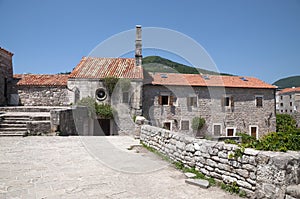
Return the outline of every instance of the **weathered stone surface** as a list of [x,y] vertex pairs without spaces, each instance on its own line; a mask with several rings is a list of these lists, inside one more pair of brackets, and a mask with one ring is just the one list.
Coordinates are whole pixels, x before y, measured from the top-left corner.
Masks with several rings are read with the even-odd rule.
[[177,141],[176,143],[176,147],[179,149],[184,150],[185,148],[185,143],[180,141]]
[[200,150],[200,145],[198,143],[194,143],[194,148],[196,151]]
[[252,189],[252,185],[249,183],[244,181],[238,180],[237,179],[237,183],[238,185],[251,190]]
[[249,176],[249,172],[247,170],[243,169],[236,169],[236,173],[241,176],[245,178],[248,178]]
[[287,194],[291,196],[296,198],[300,198],[300,184],[296,185],[291,185],[287,187],[286,192]]
[[206,164],[209,166],[213,167],[217,167],[218,165],[216,162],[210,159],[207,159]]
[[186,144],[185,150],[189,152],[194,152],[195,150],[194,145],[192,144],[188,144],[187,146]]
[[196,174],[188,172],[184,173],[184,175],[188,178],[192,178],[196,177]]
[[186,179],[185,182],[189,184],[198,186],[202,188],[208,188],[209,186],[209,182],[207,180],[197,179]]

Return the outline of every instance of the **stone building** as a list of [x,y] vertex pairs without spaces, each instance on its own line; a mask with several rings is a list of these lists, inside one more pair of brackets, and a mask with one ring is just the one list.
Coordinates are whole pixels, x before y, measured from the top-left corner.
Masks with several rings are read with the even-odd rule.
[[[79,100],[83,98],[90,97],[94,98],[98,103],[107,104],[111,104],[118,112],[117,119],[115,116],[114,120],[98,119],[100,126],[104,129],[106,135],[114,134],[113,129],[118,129],[118,133],[133,131],[135,126],[132,120],[132,117],[142,114],[142,90],[143,80],[142,57],[141,26],[137,26],[136,29],[135,54],[135,58],[110,58],[88,57],[83,57],[79,63],[70,74],[67,85],[69,89],[69,102],[74,104]],[[112,93],[108,88],[108,85],[105,85],[105,79],[111,77],[120,79]],[[127,81],[128,86],[124,88]]]
[[[195,136],[206,134],[213,136],[235,136],[237,132],[244,132],[258,138],[265,134],[276,130],[275,101],[275,87],[255,78],[232,76],[220,76],[187,74],[165,74],[158,73],[145,76],[145,83],[143,89],[143,113],[153,125]],[[201,116],[207,122],[201,132],[194,132],[191,127],[193,118]]]
[[0,106],[6,105],[10,104],[12,88],[13,72],[12,59],[13,53],[10,52],[0,47]]
[[288,114],[292,115],[296,119],[298,128],[300,125],[300,87],[293,87],[291,88],[287,88],[277,92],[276,95],[276,109],[277,113],[284,114]]
[[14,105],[35,106],[65,106],[69,105],[68,92],[67,83],[68,75],[50,75],[28,74],[15,74],[14,77],[14,85],[15,89],[14,90],[16,94]]
[[300,112],[300,87],[294,87],[292,88],[287,88],[277,92],[276,97],[276,103],[277,101],[276,108],[278,113],[284,113],[289,114],[297,112]]

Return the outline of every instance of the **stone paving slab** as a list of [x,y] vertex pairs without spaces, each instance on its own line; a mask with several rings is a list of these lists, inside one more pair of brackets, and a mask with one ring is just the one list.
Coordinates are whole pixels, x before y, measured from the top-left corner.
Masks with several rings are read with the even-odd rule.
[[[57,136],[51,137],[6,137],[0,138],[0,199],[13,198],[51,198],[55,199],[60,198],[152,198],[181,198],[234,199],[238,197],[229,194],[215,187],[211,187],[207,189],[202,189],[198,187],[186,184],[184,174],[175,169],[163,161],[153,154],[148,152],[142,152],[138,153],[134,150],[127,150],[130,145],[134,145],[139,142],[129,137],[61,137]],[[152,167],[157,170],[149,171]],[[132,172],[135,169],[140,172]]]

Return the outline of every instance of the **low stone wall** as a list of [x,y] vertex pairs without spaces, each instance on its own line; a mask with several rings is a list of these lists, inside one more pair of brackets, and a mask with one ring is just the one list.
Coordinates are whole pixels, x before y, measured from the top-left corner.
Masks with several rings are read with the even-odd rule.
[[71,107],[73,108],[61,109],[51,110],[50,114],[51,116],[51,131],[53,132],[57,132],[61,135],[85,135],[84,132],[88,132],[89,130],[88,121],[88,111],[86,107]]
[[27,131],[29,136],[42,135],[56,135],[52,133],[51,132],[51,126],[50,121],[34,121],[30,122],[27,122]]
[[64,106],[69,105],[68,94],[68,92],[67,88],[63,87],[37,87],[23,86],[19,86],[18,88],[18,92],[19,100],[21,105],[30,106]]
[[252,149],[245,149],[244,154],[241,158],[235,159],[228,158],[233,154],[238,147],[235,145],[201,139],[197,139],[181,135],[159,128],[147,125],[142,125],[140,137],[142,142],[166,155],[172,159],[183,163],[187,166],[194,167],[201,172],[206,175],[222,181],[228,183],[236,182],[239,187],[247,193],[248,197],[257,198],[283,199],[286,197],[291,199],[296,197],[289,196],[286,191],[288,186],[300,184],[300,152],[290,152],[284,153],[259,151]]

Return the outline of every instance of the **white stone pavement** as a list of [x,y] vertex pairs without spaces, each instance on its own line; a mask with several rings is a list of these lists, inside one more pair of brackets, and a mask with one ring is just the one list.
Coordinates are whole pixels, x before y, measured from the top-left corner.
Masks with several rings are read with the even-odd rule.
[[139,154],[134,150],[126,150],[132,145],[138,144],[139,142],[130,137],[60,137],[6,137],[0,138],[0,198],[51,198],[55,199],[60,198],[137,198],[181,198],[230,199],[239,198],[223,191],[215,187],[204,189],[191,185],[185,183],[185,177],[182,173],[166,163],[153,154],[142,150]]

